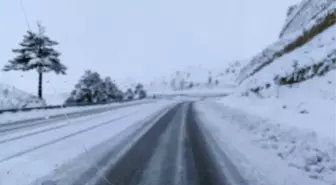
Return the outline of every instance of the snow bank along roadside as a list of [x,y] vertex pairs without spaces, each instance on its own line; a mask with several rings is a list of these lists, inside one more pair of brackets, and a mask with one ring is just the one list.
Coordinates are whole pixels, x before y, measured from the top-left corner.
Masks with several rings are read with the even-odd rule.
[[138,100],[140,101],[135,101],[123,103],[116,103],[104,105],[87,106],[83,107],[71,107],[58,109],[42,110],[34,110],[26,112],[8,113],[6,113],[0,114],[0,124],[3,123],[8,123],[17,121],[26,120],[37,118],[42,118],[49,119],[50,116],[56,115],[60,115],[64,114],[65,117],[67,115],[66,114],[85,111],[92,110],[102,109],[107,108],[116,108],[121,106],[128,105],[130,106],[136,104],[142,103],[146,103],[155,102],[152,100]]
[[[261,93],[261,95],[272,94],[275,96],[261,98],[252,94],[248,96],[241,96],[238,94],[217,100],[217,102],[227,106],[236,108],[249,113],[263,117],[285,126],[297,128],[307,132],[313,132],[319,136],[334,139],[336,139],[336,79],[336,71],[334,70],[324,76],[315,78],[301,83],[292,87],[286,86],[280,87],[277,89],[269,90]],[[275,91],[279,90],[279,95],[277,98]]]
[[[282,124],[302,129],[311,132],[315,132],[320,137],[336,138],[336,69],[336,57],[335,38],[336,26],[334,25],[325,30],[305,45],[279,58],[254,75],[243,81],[243,82],[237,90],[235,95],[223,99],[219,101],[225,105],[241,109],[251,113],[256,114]],[[275,76],[282,77],[278,84],[273,81]],[[321,66],[318,64],[323,62]]]
[[[20,155],[18,155],[1,162],[0,167],[0,184],[21,185],[37,182],[36,180],[51,173],[62,173],[61,176],[68,175],[73,177],[78,174],[77,172],[71,173],[64,173],[75,169],[75,168],[80,171],[87,162],[92,162],[93,159],[88,159],[87,152],[97,152],[91,150],[106,141],[110,141],[103,146],[100,146],[100,154],[118,143],[118,138],[113,138],[119,135],[123,135],[123,133],[137,125],[141,126],[144,120],[157,111],[169,106],[175,102],[169,101],[164,101],[156,103],[131,107],[115,110],[113,114],[107,114],[104,116],[96,118],[92,120],[84,121],[80,124],[72,127],[73,131],[72,132],[68,126],[62,133],[60,130],[56,131],[50,131],[49,135],[55,134],[55,137],[63,138],[65,134],[78,132],[79,130],[74,128],[83,125],[92,126],[99,125],[106,122],[107,123],[95,128],[49,145],[43,146]],[[42,140],[45,141],[45,135],[49,133],[42,133],[31,137],[35,138],[26,138],[22,141],[18,140],[14,141],[16,146],[21,146],[33,147],[40,144]],[[81,165],[73,165],[60,169],[61,166],[71,162],[79,156],[82,156]],[[11,148],[17,152],[18,149],[9,142],[0,145],[9,145],[13,147],[6,147],[6,150],[11,150]],[[97,156],[90,156],[93,157],[99,157],[98,153]],[[40,136],[42,137],[39,139],[35,139]],[[0,146],[1,149],[6,146]],[[11,151],[6,151],[5,154]]]
[[244,178],[252,185],[268,184],[277,185],[295,185],[299,184],[312,185],[330,185],[335,183],[336,167],[336,148],[335,141],[319,137],[313,133],[305,132],[279,124],[275,124],[268,120],[240,111],[240,110],[209,102],[202,101],[195,104],[195,108],[205,129],[209,131],[214,139],[222,150],[233,162],[238,168]]

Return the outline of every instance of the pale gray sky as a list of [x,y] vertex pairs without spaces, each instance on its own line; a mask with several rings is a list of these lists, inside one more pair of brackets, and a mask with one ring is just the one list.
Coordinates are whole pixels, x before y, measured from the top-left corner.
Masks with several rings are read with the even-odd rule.
[[[59,42],[58,50],[62,53],[62,62],[69,68],[67,76],[57,76],[49,73],[45,78],[45,92],[49,93],[70,91],[83,73],[85,69],[90,69],[100,72],[102,76],[110,76],[117,81],[129,77],[143,81],[150,80],[153,76],[164,75],[187,66],[199,64],[225,62],[237,59],[249,58],[277,39],[281,28],[283,26],[288,6],[298,2],[300,0],[140,0],[26,0],[22,0],[24,5],[32,28],[36,29],[36,21],[40,20],[47,30],[47,34],[53,39]],[[0,21],[1,25],[0,44],[0,67],[2,68],[13,56],[11,49],[16,48],[27,28],[21,8],[19,0],[0,0]],[[37,87],[37,76],[36,72],[23,73],[19,72],[0,73],[0,83],[6,83],[35,94]]]

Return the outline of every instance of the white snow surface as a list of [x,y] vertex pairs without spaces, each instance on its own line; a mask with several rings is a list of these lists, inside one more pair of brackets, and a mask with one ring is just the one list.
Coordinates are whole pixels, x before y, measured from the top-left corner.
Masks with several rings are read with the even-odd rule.
[[123,103],[114,103],[103,105],[86,106],[78,107],[70,107],[57,109],[37,110],[33,110],[25,112],[21,112],[11,113],[11,112],[0,114],[0,125],[6,123],[14,122],[16,121],[27,120],[37,118],[42,118],[49,119],[50,116],[57,115],[62,115],[67,116],[67,114],[77,112],[92,110],[104,108],[113,108],[125,105],[131,105],[143,102],[145,103],[153,100],[138,100],[136,101],[129,102]]
[[[253,185],[303,185],[336,185],[336,178],[336,71],[333,63],[331,66],[331,70],[322,76],[317,76],[292,85],[275,85],[274,76],[286,77],[295,72],[294,63],[298,64],[297,69],[308,67],[321,62],[332,62],[336,55],[335,39],[336,41],[336,25],[329,27],[302,46],[273,60],[252,76],[251,73],[270,59],[278,52],[282,50],[305,32],[321,21],[329,14],[336,11],[336,2],[327,0],[304,0],[288,18],[288,25],[279,41],[270,46],[256,56],[240,71],[237,80],[240,83],[230,96],[222,98],[218,98],[212,102],[203,102],[196,104],[196,107],[204,126],[211,134],[214,140],[238,167],[244,177]],[[249,90],[258,87],[264,87],[259,92],[255,93]]]
[[300,29],[308,23],[313,19],[321,12],[333,3],[334,0],[304,0],[299,3],[299,4],[295,6],[295,8],[291,13],[291,14],[287,16],[283,30],[282,30],[280,35],[284,35],[289,34],[296,31]]
[[303,46],[298,48],[292,52],[288,53],[277,59],[257,73],[244,81],[240,86],[249,88],[253,87],[267,83],[273,83],[273,78],[277,75],[282,76],[286,76],[294,71],[293,64],[296,61],[298,65],[298,68],[315,64],[322,61],[330,56],[336,57],[336,48],[335,44],[336,38],[336,25],[334,25],[325,30],[321,33],[315,37],[309,42]]
[[45,103],[36,97],[32,95],[7,84],[0,84],[0,109],[10,109],[30,107],[44,106],[46,104]]
[[68,98],[70,97],[70,93],[55,93],[51,94],[45,94],[44,97],[45,100],[47,105],[63,105],[67,99]]
[[[161,92],[165,91],[169,92],[174,91],[205,91],[215,89],[222,89],[231,88],[236,85],[236,78],[240,69],[244,66],[247,60],[239,60],[231,62],[225,62],[219,63],[214,66],[210,64],[193,66],[190,66],[182,70],[176,72],[169,75],[159,77],[155,77],[150,83],[145,85],[145,89],[146,89],[150,92]],[[211,78],[211,83],[209,83],[209,78]]]
[[148,93],[151,96],[155,95],[160,96],[187,96],[192,97],[211,96],[221,96],[226,95],[231,93],[236,89],[232,87],[228,87],[230,88],[223,88],[205,89],[194,89],[179,91],[174,91],[170,90],[164,91],[152,91]]
[[[0,185],[22,185],[35,183],[40,185],[42,180],[52,180],[62,178],[67,175],[68,176],[74,178],[86,169],[93,165],[92,162],[96,160],[112,147],[116,145],[118,141],[118,136],[128,133],[129,130],[141,126],[151,115],[156,114],[158,110],[163,110],[175,103],[174,101],[161,101],[150,104],[145,104],[132,107],[123,108],[95,115],[75,119],[70,121],[70,123],[61,122],[51,125],[47,125],[43,128],[46,129],[60,125],[69,124],[64,127],[51,130],[44,131],[37,134],[27,135],[28,134],[34,132],[41,131],[42,128],[35,128],[29,131],[13,133],[0,137]],[[102,144],[106,141],[111,141],[111,138],[113,142],[106,143],[98,150],[96,146]],[[13,140],[7,140],[21,135],[25,135],[26,137]],[[95,155],[91,155],[92,151]]]
[[210,133],[214,141],[219,147],[232,161],[249,185],[331,185],[336,183],[335,179],[336,171],[336,151],[335,140],[322,138],[311,132],[307,132],[260,117],[258,115],[250,114],[238,109],[228,107],[212,102],[203,101],[195,104],[195,107],[203,127]]
[[[274,57],[274,55],[278,52],[283,51],[286,46],[292,43],[299,37],[303,35],[307,31],[312,29],[312,27],[323,21],[325,17],[326,17],[331,14],[335,14],[336,10],[336,2],[332,0],[329,5],[324,8],[312,19],[308,22],[302,26],[302,28],[290,33],[291,34],[287,34],[282,37],[276,42],[272,44],[268,47],[252,58],[247,65],[243,67],[239,73],[237,80],[240,83],[249,77],[250,77],[251,73],[255,70]],[[313,4],[313,1],[309,2]],[[312,52],[314,51],[309,51]],[[327,53],[322,53],[325,54]],[[274,62],[276,61],[271,61]]]

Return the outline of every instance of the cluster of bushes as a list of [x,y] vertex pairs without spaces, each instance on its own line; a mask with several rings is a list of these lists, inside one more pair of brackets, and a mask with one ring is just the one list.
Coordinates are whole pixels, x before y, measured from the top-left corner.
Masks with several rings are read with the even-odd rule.
[[271,84],[270,83],[266,83],[262,85],[261,85],[251,88],[246,92],[242,93],[242,96],[249,96],[249,92],[251,92],[259,96],[261,96],[260,91],[265,90],[263,89],[267,89],[271,87]]
[[144,89],[142,84],[138,84],[135,90],[129,89],[124,93],[118,87],[111,79],[110,77],[105,77],[107,78],[102,79],[98,73],[87,70],[81,78],[79,82],[75,85],[75,89],[71,93],[70,97],[66,100],[66,104],[71,104],[94,103],[105,103],[113,101],[132,100],[137,96],[137,99],[144,99],[147,95]]
[[290,74],[283,77],[281,77],[278,75],[274,78],[274,82],[279,85],[291,85],[297,83],[313,78],[317,76],[322,76],[324,75],[331,70],[336,68],[336,58],[331,58],[333,59],[328,59],[323,61],[309,66],[305,66],[301,68],[297,69],[295,69],[293,73]]
[[[336,69],[336,52],[334,52],[328,56],[328,58],[321,62],[316,63],[312,65],[306,66],[299,68],[297,62],[294,62],[293,66],[294,70],[291,74],[284,76],[276,75],[273,80],[274,80],[274,84],[279,85],[290,85],[302,82],[303,81],[313,78],[317,76],[322,76],[326,74],[328,72],[333,69]],[[260,92],[265,89],[267,89],[271,87],[271,83],[267,83],[251,88],[242,94],[244,96],[248,96],[250,92],[254,93],[259,96],[261,96]]]

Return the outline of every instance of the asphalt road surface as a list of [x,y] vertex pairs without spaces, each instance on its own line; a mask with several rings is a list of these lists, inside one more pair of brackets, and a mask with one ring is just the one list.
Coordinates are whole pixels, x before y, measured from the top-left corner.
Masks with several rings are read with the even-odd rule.
[[[170,110],[148,129],[148,131],[138,139],[134,145],[112,165],[108,166],[107,170],[93,183],[88,183],[94,185],[231,185],[226,179],[225,175],[216,161],[214,155],[209,148],[209,144],[206,141],[204,133],[198,124],[192,108],[192,103],[181,103]],[[119,150],[118,148],[110,152],[97,163],[97,168],[93,168],[79,178],[73,185],[82,185],[87,183],[98,172],[94,170],[109,162]]]

